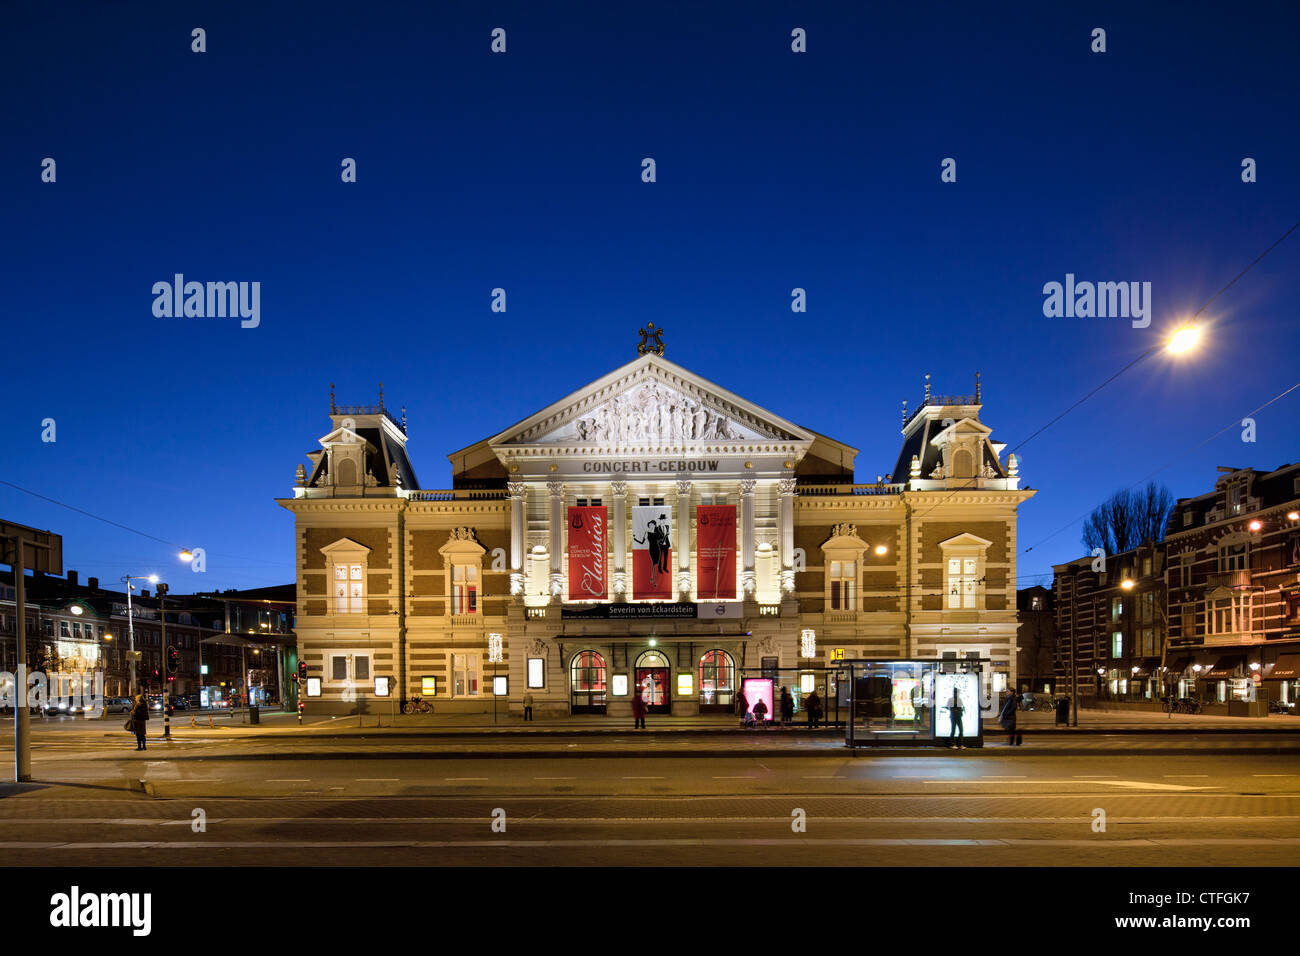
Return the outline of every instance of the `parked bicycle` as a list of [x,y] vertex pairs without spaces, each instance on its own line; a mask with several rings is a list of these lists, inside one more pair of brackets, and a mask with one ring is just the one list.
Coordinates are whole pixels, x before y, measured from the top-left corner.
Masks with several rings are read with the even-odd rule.
[[402,713],[408,715],[427,713],[433,713],[433,706],[425,700],[420,695],[415,695],[402,706]]

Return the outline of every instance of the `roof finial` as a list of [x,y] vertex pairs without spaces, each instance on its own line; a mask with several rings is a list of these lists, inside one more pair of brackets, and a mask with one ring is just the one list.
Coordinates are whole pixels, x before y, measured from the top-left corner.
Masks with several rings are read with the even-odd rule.
[[908,418],[907,413],[907,401],[904,399],[902,403],[902,426],[906,427],[907,422]]
[[405,406],[401,406],[401,422],[402,430],[405,434],[407,427],[407,419],[406,410]]
[[977,405],[982,404],[981,389],[981,373],[977,370],[976,375],[975,401]]
[[330,384],[330,413],[333,414],[336,412],[335,397],[335,385],[332,381]]
[[383,385],[382,380],[379,384],[379,406],[382,411],[384,407],[383,394]]
[[928,406],[931,395],[931,386],[930,381],[931,377],[930,373],[926,373],[925,378],[925,395],[926,403]]
[[[663,328],[656,329],[654,323],[648,323],[647,327],[640,329],[641,341],[637,347],[638,355],[644,355],[650,353],[662,356],[664,352],[664,345],[662,341]],[[651,338],[655,339],[653,344],[648,344]]]

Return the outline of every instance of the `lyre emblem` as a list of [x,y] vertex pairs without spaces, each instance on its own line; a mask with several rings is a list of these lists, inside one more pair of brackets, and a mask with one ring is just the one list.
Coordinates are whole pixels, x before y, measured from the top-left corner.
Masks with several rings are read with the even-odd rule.
[[[649,323],[647,327],[639,330],[642,339],[637,348],[639,356],[649,353],[654,353],[662,356],[664,352],[664,345],[662,341],[663,329],[657,329],[653,323]],[[654,338],[654,344],[649,344],[650,338]]]

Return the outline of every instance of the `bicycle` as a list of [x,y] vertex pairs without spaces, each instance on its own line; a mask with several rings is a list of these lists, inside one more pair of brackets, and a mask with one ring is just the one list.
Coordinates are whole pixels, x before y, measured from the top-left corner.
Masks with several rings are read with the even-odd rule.
[[425,700],[420,695],[415,695],[402,706],[402,714],[409,715],[427,713],[433,713],[433,706]]
[[1191,714],[1201,714],[1204,708],[1202,703],[1199,699],[1189,697],[1183,699],[1179,702],[1181,706],[1181,712]]

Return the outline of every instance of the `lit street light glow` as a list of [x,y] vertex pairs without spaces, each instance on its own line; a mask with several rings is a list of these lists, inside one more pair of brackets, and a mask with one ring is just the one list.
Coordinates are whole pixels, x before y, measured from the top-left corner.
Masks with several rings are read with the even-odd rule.
[[1198,342],[1200,333],[1198,328],[1191,326],[1184,326],[1176,331],[1170,339],[1167,345],[1169,351],[1175,353],[1184,353],[1192,349]]

